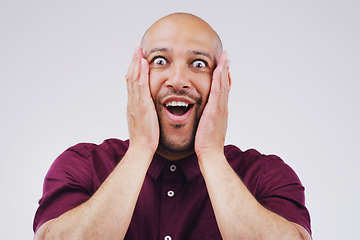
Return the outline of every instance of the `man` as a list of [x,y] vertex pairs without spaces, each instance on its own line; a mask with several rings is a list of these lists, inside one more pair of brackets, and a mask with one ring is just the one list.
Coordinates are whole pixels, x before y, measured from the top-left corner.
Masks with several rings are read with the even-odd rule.
[[294,172],[276,156],[265,156],[254,150],[243,152],[234,146],[224,146],[227,123],[227,109],[230,86],[229,61],[216,32],[203,20],[190,14],[175,13],[158,20],[145,33],[140,46],[136,48],[127,74],[128,102],[127,112],[130,141],[111,139],[104,141],[101,145],[79,144],[69,149],[57,158],[45,178],[44,193],[34,220],[35,239],[235,239],[310,239],[310,217],[304,205],[304,189]]

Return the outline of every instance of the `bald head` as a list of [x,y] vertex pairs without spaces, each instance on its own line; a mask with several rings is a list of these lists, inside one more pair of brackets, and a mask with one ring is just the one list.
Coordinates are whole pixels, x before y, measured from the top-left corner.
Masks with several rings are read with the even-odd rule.
[[150,26],[144,34],[141,42],[141,46],[144,50],[147,48],[147,44],[150,38],[151,38],[155,35],[157,35],[162,31],[166,31],[170,29],[176,29],[178,35],[184,34],[188,34],[192,30],[196,30],[191,34],[194,38],[198,37],[205,41],[213,41],[215,46],[214,54],[217,58],[223,50],[222,42],[220,38],[213,28],[204,20],[194,15],[187,13],[174,13],[164,17],[160,19]]

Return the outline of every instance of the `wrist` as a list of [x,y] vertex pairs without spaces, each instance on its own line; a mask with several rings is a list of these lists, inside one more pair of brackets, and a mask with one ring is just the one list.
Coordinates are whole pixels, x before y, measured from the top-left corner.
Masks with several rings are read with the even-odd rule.
[[146,146],[143,144],[139,144],[131,143],[130,141],[129,149],[128,147],[127,153],[132,156],[135,158],[133,159],[147,159],[151,161],[154,155],[156,150],[148,146]]
[[229,165],[225,156],[223,152],[215,151],[210,152],[209,150],[209,152],[205,152],[200,155],[198,155],[198,163],[201,171],[205,179],[206,178],[210,176],[215,176],[219,173],[229,168]]
[[224,154],[223,150],[205,150],[203,151],[198,151],[196,154],[198,158],[199,163],[202,164],[203,162],[207,162],[218,161],[222,159],[226,159]]
[[130,135],[129,144],[129,148],[136,149],[141,151],[141,150],[152,153],[154,154],[158,146],[158,141],[160,141],[156,138],[150,139],[152,138],[131,137]]

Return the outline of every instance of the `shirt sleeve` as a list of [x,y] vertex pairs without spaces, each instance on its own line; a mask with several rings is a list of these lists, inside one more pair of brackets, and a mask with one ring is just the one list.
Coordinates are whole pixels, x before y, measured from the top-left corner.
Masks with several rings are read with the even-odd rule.
[[283,217],[289,221],[294,222],[304,227],[311,235],[310,218],[309,213],[305,206],[304,188],[295,172],[277,156],[271,155],[263,166],[260,173],[256,197],[260,204],[269,210]]
[[91,168],[89,162],[89,145],[79,144],[67,150],[63,153],[54,161],[47,174],[44,180],[43,191],[42,197],[39,201],[39,206],[35,215],[33,226],[34,233],[44,223],[50,220],[58,217],[62,214],[78,206],[90,198],[94,191],[93,188],[93,183],[91,175]]

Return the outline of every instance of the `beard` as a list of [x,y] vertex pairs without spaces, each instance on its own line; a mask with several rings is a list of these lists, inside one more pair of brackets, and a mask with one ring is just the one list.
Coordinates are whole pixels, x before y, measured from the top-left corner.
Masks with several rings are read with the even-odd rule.
[[[189,133],[188,137],[179,141],[174,139],[173,137],[164,130],[161,123],[159,121],[160,131],[160,135],[159,144],[165,151],[177,154],[190,151],[193,150],[194,146],[195,137],[198,124],[198,121],[195,121],[195,123],[192,128],[190,133]],[[172,127],[176,128],[180,128],[183,126],[179,125],[172,125]]]
[[[159,122],[160,133],[159,144],[160,147],[167,152],[171,153],[178,154],[191,151],[194,149],[194,143],[197,129],[203,109],[202,108],[203,99],[200,95],[196,95],[186,92],[188,91],[171,89],[167,92],[157,96],[155,101]],[[167,128],[169,127],[180,130],[181,128],[186,127],[182,124],[167,123],[165,119],[161,119],[159,113],[164,110],[161,104],[162,100],[169,95],[176,96],[185,96],[193,99],[195,103],[192,110],[195,111],[195,116],[192,125],[188,131],[185,137],[180,137],[175,134],[171,133],[166,130],[165,125],[168,125]]]
[[177,154],[187,152],[193,150],[194,146],[195,132],[196,132],[194,129],[188,139],[182,140],[184,141],[178,142],[172,141],[172,139],[165,133],[160,130],[160,135],[159,146],[161,146],[164,151],[169,152]]

